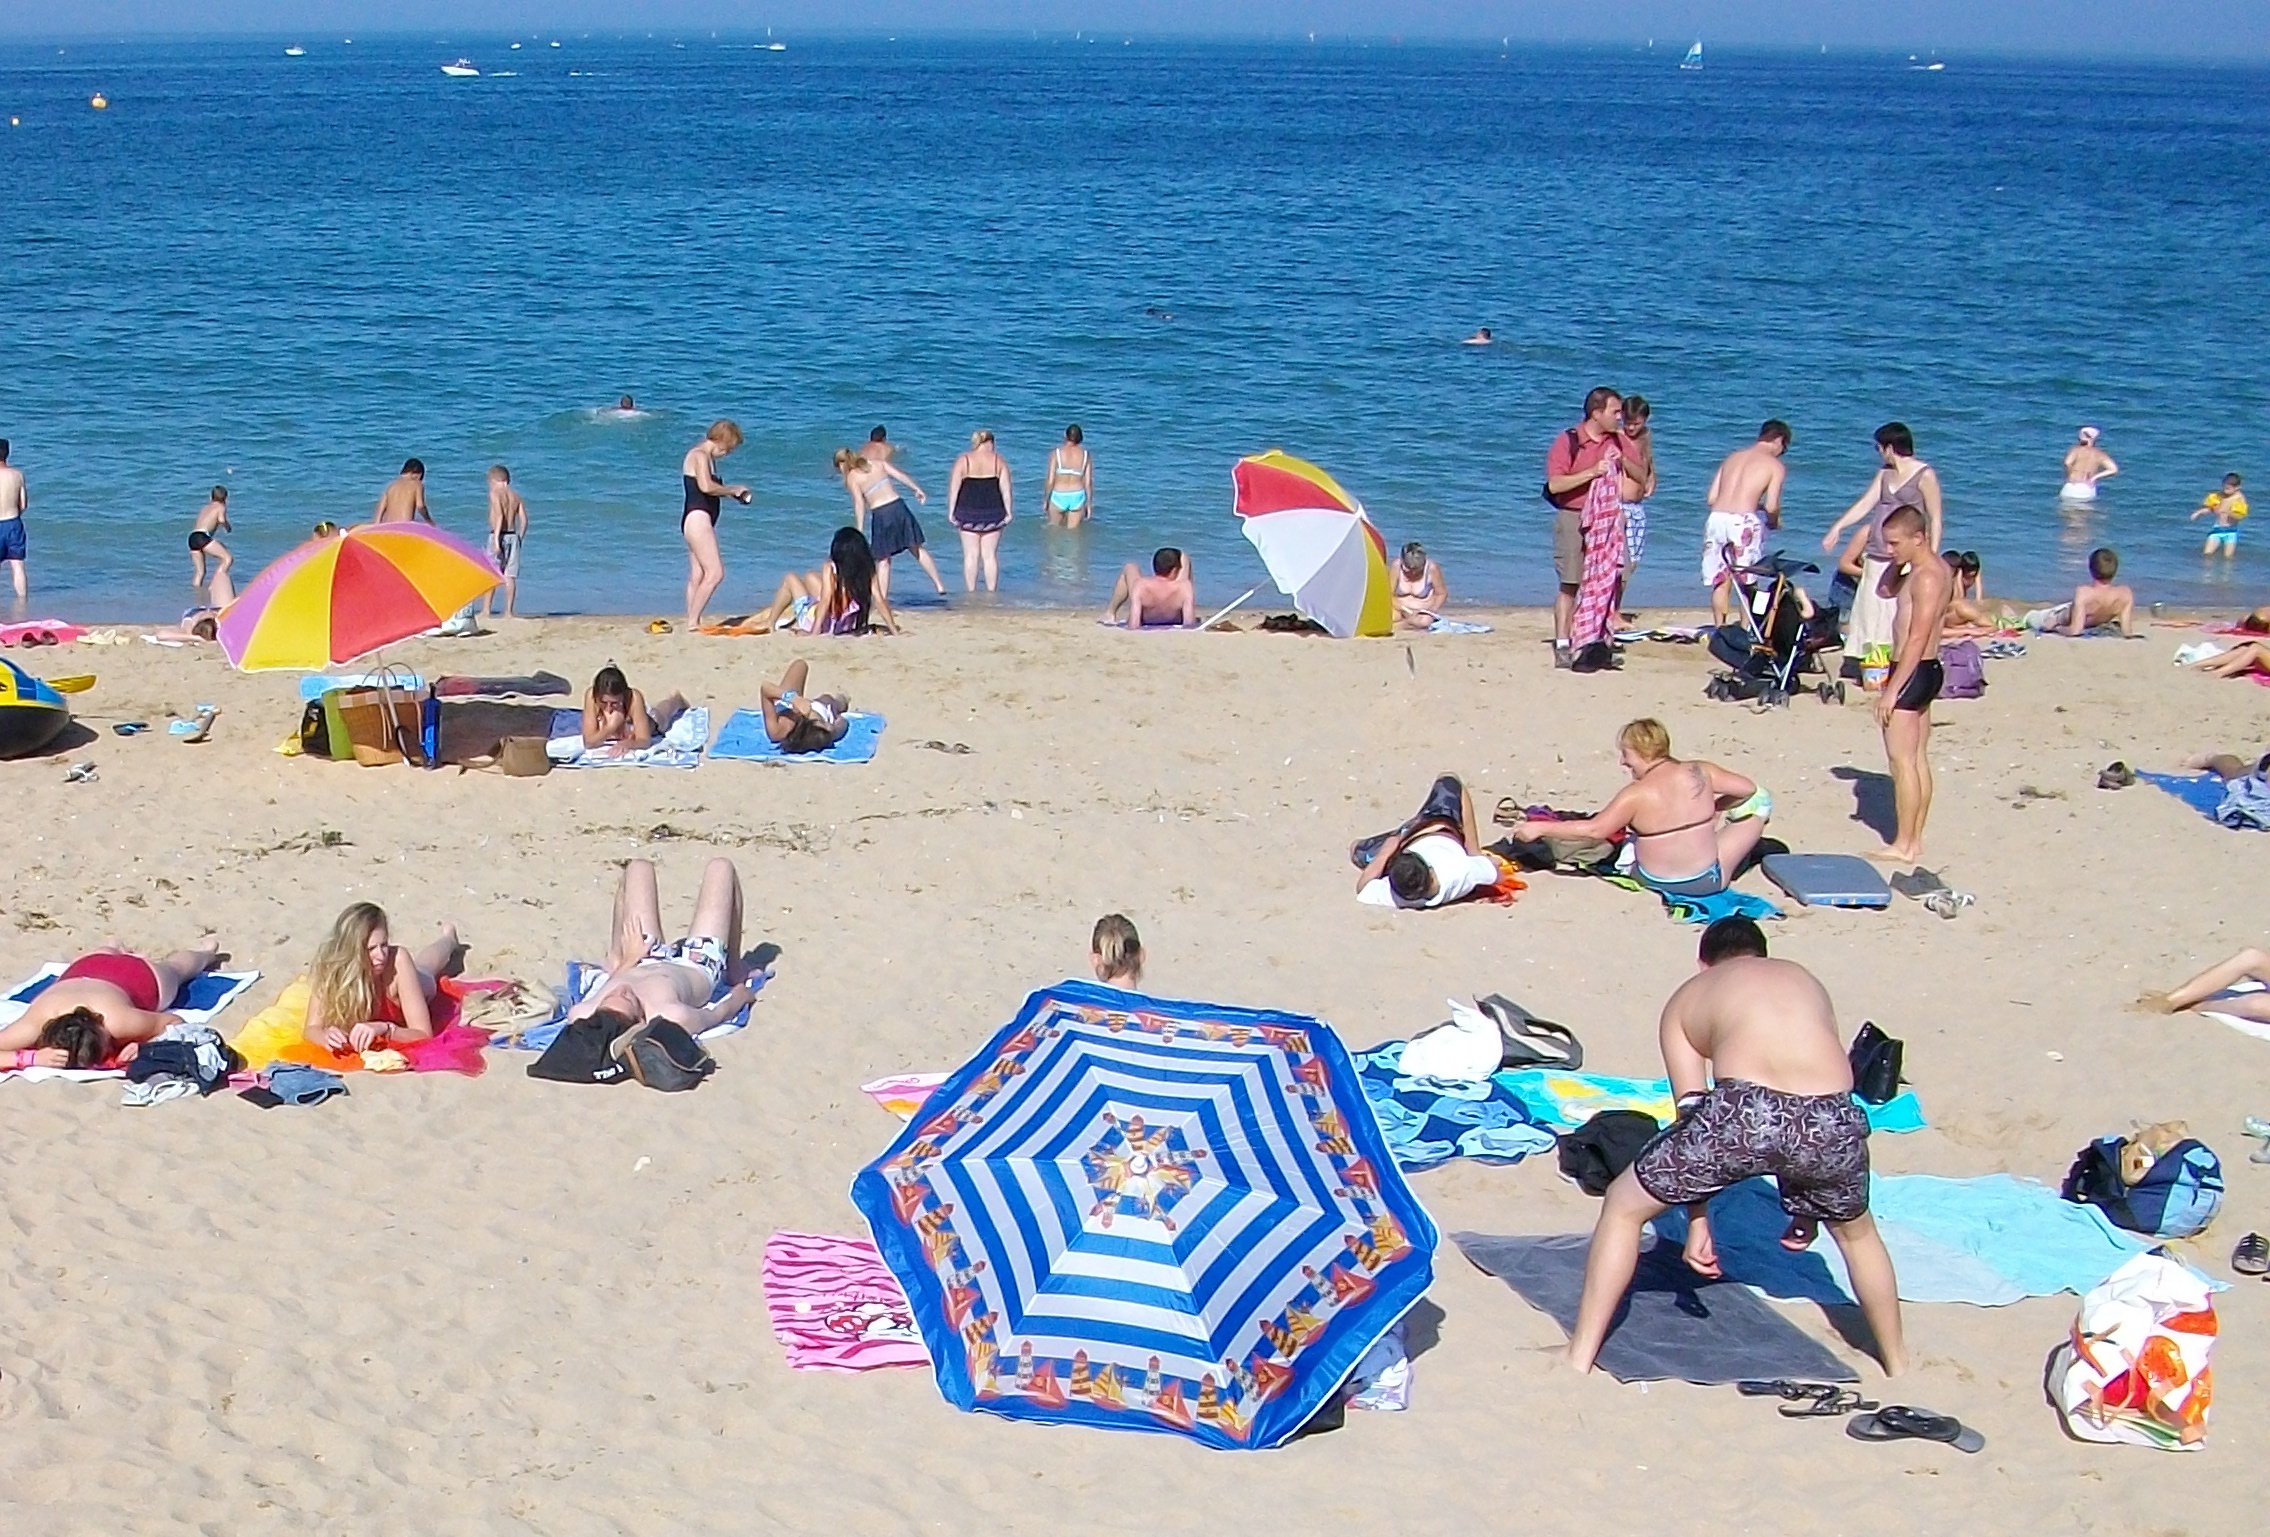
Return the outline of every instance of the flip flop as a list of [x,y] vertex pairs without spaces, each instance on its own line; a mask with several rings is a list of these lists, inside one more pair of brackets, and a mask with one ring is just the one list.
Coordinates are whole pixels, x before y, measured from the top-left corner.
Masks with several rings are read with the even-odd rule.
[[2249,1232],[2239,1240],[2231,1256],[2231,1270],[2240,1275],[2260,1276],[2270,1272],[2270,1242],[2259,1233]]
[[1809,1401],[1779,1405],[1779,1414],[1784,1418],[1841,1417],[1848,1414],[1879,1412],[1877,1401],[1864,1399],[1858,1391],[1831,1387],[1828,1391],[1810,1395]]
[[141,721],[116,722],[112,728],[114,733],[122,737],[136,735],[149,729],[148,723]]
[[84,762],[68,768],[64,783],[80,783],[97,781],[98,773],[96,765],[90,762]]
[[666,619],[656,618],[647,625],[647,633],[655,635],[669,634],[674,632],[675,626]]
[[1887,883],[1892,891],[1901,896],[1919,900],[1935,892],[1942,892],[1949,889],[1944,881],[1932,871],[1919,866],[1910,872],[1896,873],[1889,877]]
[[1985,1441],[1979,1432],[1964,1426],[1957,1419],[1904,1405],[1886,1405],[1873,1412],[1861,1414],[1847,1422],[1846,1432],[1849,1437],[1868,1442],[1887,1442],[1908,1439],[1917,1439],[1948,1444],[1963,1452],[1974,1454],[1984,1449]]
[[1926,910],[1943,919],[1954,919],[1965,906],[1973,905],[1975,900],[1970,894],[1947,890],[1929,892],[1920,900]]
[[1512,796],[1501,797],[1497,804],[1493,816],[1493,824],[1500,826],[1514,826],[1519,825],[1527,820],[1525,811],[1521,804]]
[[2136,782],[2136,774],[2124,761],[2115,760],[2103,769],[2097,779],[2097,787],[2101,790],[2115,790],[2133,786]]

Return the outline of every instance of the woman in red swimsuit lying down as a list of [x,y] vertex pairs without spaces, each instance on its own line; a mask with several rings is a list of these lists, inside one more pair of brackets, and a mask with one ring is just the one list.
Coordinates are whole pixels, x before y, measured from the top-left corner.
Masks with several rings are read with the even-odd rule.
[[192,948],[154,959],[111,947],[81,956],[32,1000],[22,1017],[0,1029],[0,1068],[43,1067],[86,1069],[131,1061],[139,1046],[180,1021],[168,1011],[189,981],[212,968],[219,958],[218,939],[208,933]]

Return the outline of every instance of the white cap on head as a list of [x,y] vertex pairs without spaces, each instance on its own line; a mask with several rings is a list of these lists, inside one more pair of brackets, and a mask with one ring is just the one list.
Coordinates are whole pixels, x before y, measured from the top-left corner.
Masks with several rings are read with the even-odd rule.
[[2084,425],[2078,430],[2079,441],[2083,444],[2094,444],[2100,435],[2097,427]]

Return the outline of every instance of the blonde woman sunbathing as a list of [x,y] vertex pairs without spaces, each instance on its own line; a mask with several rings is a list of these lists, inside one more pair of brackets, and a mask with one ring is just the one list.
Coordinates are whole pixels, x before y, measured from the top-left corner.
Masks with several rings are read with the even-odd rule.
[[436,1033],[433,1018],[439,979],[456,971],[461,947],[455,926],[444,922],[434,940],[414,954],[391,943],[387,915],[377,905],[365,902],[346,907],[317,951],[309,970],[310,998],[304,1029],[305,1038],[336,1053],[368,1051],[388,1043],[427,1040]]

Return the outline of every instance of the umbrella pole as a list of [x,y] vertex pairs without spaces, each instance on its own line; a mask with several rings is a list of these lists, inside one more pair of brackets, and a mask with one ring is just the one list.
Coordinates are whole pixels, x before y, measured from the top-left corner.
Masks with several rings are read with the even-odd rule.
[[1250,588],[1236,599],[1197,626],[1199,632],[1208,629],[1249,600],[1260,589],[1257,585]]

